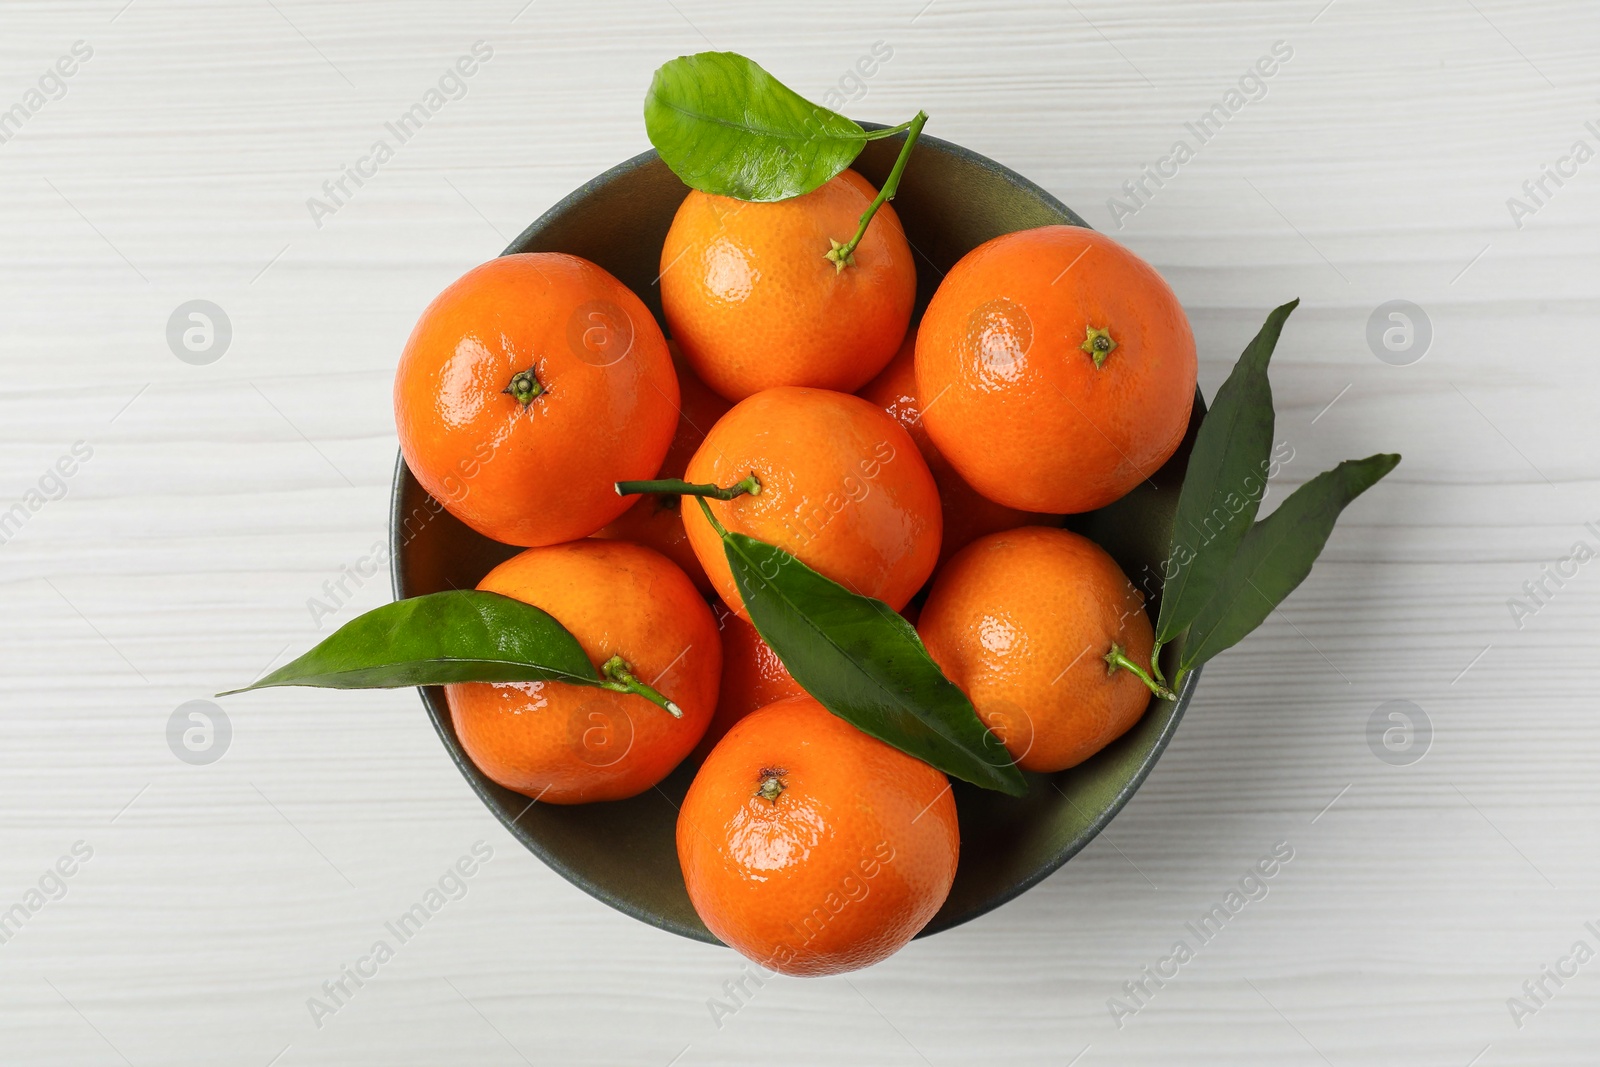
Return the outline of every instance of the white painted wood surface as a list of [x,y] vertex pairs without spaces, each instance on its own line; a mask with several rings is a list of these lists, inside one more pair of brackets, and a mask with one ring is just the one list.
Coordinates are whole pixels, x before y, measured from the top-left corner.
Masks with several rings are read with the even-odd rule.
[[[1600,633],[1600,563],[1587,563],[1519,627],[1506,604],[1599,521],[1600,160],[1587,162],[1517,228],[1506,202],[1581,139],[1598,147],[1600,11],[1584,0],[1298,0],[1294,3],[914,0],[776,5],[707,0],[405,2],[12,0],[0,8],[0,110],[18,102],[81,39],[94,53],[0,150],[0,512],[82,440],[93,454],[0,550],[0,911],[81,840],[94,853],[0,950],[0,1060],[8,1064],[1085,1064],[1593,1064],[1600,962],[1590,962],[1518,1026],[1506,1002],[1600,924],[1595,646]],[[636,924],[568,886],[504,834],[451,767],[412,693],[282,693],[225,699],[234,737],[219,763],[190,767],[168,751],[165,725],[176,706],[245,679],[319,635],[305,603],[380,540],[394,448],[388,385],[398,350],[425,300],[583,180],[646,146],[638,106],[651,69],[667,56],[712,46],[750,53],[799,90],[819,97],[879,40],[894,53],[844,110],[891,123],[925,106],[934,132],[1016,167],[1107,228],[1108,202],[1280,40],[1294,55],[1116,234],[1165,272],[1194,318],[1208,395],[1270,306],[1303,297],[1273,370],[1291,486],[1340,458],[1395,448],[1404,466],[1346,515],[1314,576],[1259,633],[1212,665],[1174,743],[1133,803],[1085,853],[1020,901],[847,979],[772,982],[719,1027],[707,1005],[741,969],[737,957]],[[319,1028],[306,1004],[478,840],[494,855],[454,901]],[[305,205],[479,39],[494,54],[430,123],[319,229]],[[1280,841],[1296,858],[1121,1029],[1106,1004]],[[1393,298],[1424,307],[1435,337],[1420,363],[1380,363],[1363,338],[1369,313]],[[1410,767],[1381,763],[1366,741],[1373,710],[1397,698],[1421,705],[1434,727],[1431,751]],[[225,308],[234,338],[215,364],[180,363],[164,339],[169,314],[197,297]],[[338,619],[387,599],[382,577],[366,582]]]

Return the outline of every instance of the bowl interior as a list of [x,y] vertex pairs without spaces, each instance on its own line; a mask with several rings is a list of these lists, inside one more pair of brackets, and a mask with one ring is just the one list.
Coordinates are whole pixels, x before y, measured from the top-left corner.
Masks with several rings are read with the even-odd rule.
[[[1081,766],[1052,775],[1030,775],[1029,795],[1015,799],[955,782],[962,856],[952,893],[922,936],[959,924],[1004,903],[1049,875],[1091,840],[1137,789],[1168,742],[1199,677],[1193,672],[1176,701],[1156,701],[1129,733]],[[693,770],[682,766],[657,788],[625,801],[575,806],[541,804],[494,784],[471,763],[455,734],[441,688],[421,690],[428,713],[462,774],[509,831],[556,871],[587,892],[638,919],[694,939],[715,942],[689,902],[675,852],[675,819]],[[915,252],[918,275],[918,316],[946,271],[970,249],[999,234],[1047,224],[1088,225],[1044,190],[1002,166],[950,143],[924,135],[893,203]],[[605,172],[560,202],[514,240],[506,252],[561,251],[593,260],[627,284],[661,321],[658,278],[660,248],[686,189],[652,150]],[[474,586],[490,568],[520,550],[485,539],[455,519],[421,489],[401,458],[396,468],[391,517],[392,577],[397,598]],[[1203,405],[1198,396],[1187,439],[1162,471],[1120,501],[1067,523],[1106,548],[1156,607],[1155,582],[1168,542],[1180,482]],[[893,165],[899,140],[870,141],[855,168],[876,185]],[[1162,665],[1170,671],[1182,646],[1167,647]]]

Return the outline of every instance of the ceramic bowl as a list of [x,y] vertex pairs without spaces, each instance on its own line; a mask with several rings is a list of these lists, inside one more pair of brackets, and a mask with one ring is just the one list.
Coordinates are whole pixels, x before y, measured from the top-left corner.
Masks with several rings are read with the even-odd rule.
[[[961,836],[960,868],[945,905],[919,936],[937,933],[994,909],[1040,882],[1083,848],[1126,804],[1169,742],[1199,678],[1192,671],[1176,701],[1154,701],[1136,727],[1085,764],[1053,775],[1029,775],[1030,791],[1019,799],[954,782]],[[455,733],[441,688],[420,690],[426,710],[455,763],[487,807],[527,848],[570,882],[624,913],[687,938],[716,942],[690,904],[677,860],[673,827],[693,771],[682,766],[657,788],[625,801],[573,806],[539,804],[495,784],[472,764]],[[1000,234],[1047,224],[1087,225],[1080,217],[1040,187],[992,160],[950,143],[924,135],[893,203],[916,255],[919,316],[943,276],[968,250]],[[555,205],[514,240],[505,252],[561,251],[593,260],[627,284],[662,321],[657,277],[660,249],[676,210],[688,191],[651,150],[606,171]],[[429,500],[401,459],[396,466],[391,509],[392,580],[397,598],[474,586],[491,567],[519,551],[473,532]],[[1096,513],[1073,517],[1067,524],[1105,547],[1139,586],[1153,589],[1169,538],[1179,485],[1204,404],[1198,396],[1188,437],[1164,470],[1122,500]],[[869,142],[855,167],[876,186],[885,178],[900,146],[898,138]],[[1164,649],[1163,666],[1170,674],[1181,645]]]

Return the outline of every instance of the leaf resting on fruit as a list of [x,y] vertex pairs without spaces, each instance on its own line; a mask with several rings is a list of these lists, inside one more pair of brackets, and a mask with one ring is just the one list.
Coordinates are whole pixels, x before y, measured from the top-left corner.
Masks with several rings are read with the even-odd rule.
[[882,601],[853,593],[774,545],[722,528],[703,501],[698,502],[720,535],[739,591],[755,628],[781,659],[795,680],[831,712],[867,733],[963,781],[1016,796],[1025,794],[1028,784],[999,739],[984,726],[966,695],[939,670],[910,624]]
[[656,70],[643,107],[648,137],[670,169],[692,189],[747,201],[778,201],[811,192],[848,167],[861,152],[868,138],[860,124],[802,98],[751,60],[733,53],[707,52],[673,59]]
[[599,686],[601,678],[574,636],[548,613],[524,602],[493,593],[470,590],[455,590],[406,599],[374,609],[344,625],[308,652],[238,692],[289,685],[347,689],[410,687],[473,681],[496,682],[555,681]]

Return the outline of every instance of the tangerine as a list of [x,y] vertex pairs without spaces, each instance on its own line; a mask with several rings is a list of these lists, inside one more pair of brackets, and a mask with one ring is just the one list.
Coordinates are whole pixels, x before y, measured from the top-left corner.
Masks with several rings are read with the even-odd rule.
[[693,749],[711,719],[717,700],[722,648],[710,609],[683,572],[658,552],[629,542],[588,539],[523,551],[490,571],[477,587],[541,607],[564,625],[606,677],[623,678],[619,670],[652,686],[683,712],[678,718],[641,695],[554,681],[511,683],[470,682],[444,686],[456,734],[475,765],[498,784],[547,803],[567,804],[628,798],[658,783]]
[[689,897],[705,925],[726,944],[769,969],[805,976],[840,973],[877,963],[902,947],[934,917],[948,895],[957,867],[959,836],[955,803],[945,774],[836,718],[809,695],[770,704],[740,721],[712,751],[692,782],[680,811],[675,839]]
[[1140,595],[1108,553],[1087,538],[1065,530],[1025,527],[989,535],[974,542],[944,566],[934,583],[918,620],[918,631],[930,655],[950,679],[969,696],[979,716],[1025,770],[1052,772],[1076,766],[1125,733],[1143,715],[1152,693],[1132,671],[1114,663],[1116,652],[1135,664],[1149,664],[1154,634]]
[[[760,392],[738,403],[713,427],[687,467],[686,481],[727,488],[753,476],[759,492],[707,503],[724,527],[781,547],[817,571],[861,595],[876,597],[898,611],[928,578],[937,562],[942,523],[937,489],[926,464],[907,432],[881,408],[856,396],[819,389],[780,387]],[[721,540],[697,505],[684,507],[684,523],[697,556],[725,604],[747,619]]]
[[916,374],[920,395],[933,398],[924,417],[929,436],[958,472],[985,497],[1009,507],[1046,513],[1077,513],[1115,501],[1160,468],[1179,446],[1189,423],[1198,369],[1190,325],[1172,289],[1150,265],[1115,240],[1085,228],[1058,224],[995,237],[965,255],[942,281],[922,320],[917,343]]
[[667,453],[678,418],[679,387],[661,331],[638,297],[594,263],[558,252],[506,255],[474,268],[443,291],[425,310],[407,342],[396,373],[394,396],[399,440],[406,462],[421,485],[453,514],[481,534],[514,546],[544,546],[588,536],[624,512],[634,501],[616,496],[614,481],[653,475]]
[[840,266],[826,258],[833,244],[847,242],[876,195],[874,187],[853,170],[846,170],[811,192],[779,202],[753,203],[691,190],[679,208],[662,247],[660,286],[665,319],[693,369],[713,390],[734,401],[775,386],[806,386],[853,392],[879,372],[895,352],[910,320],[916,286],[915,265],[897,215],[886,202],[873,217],[847,265]]

